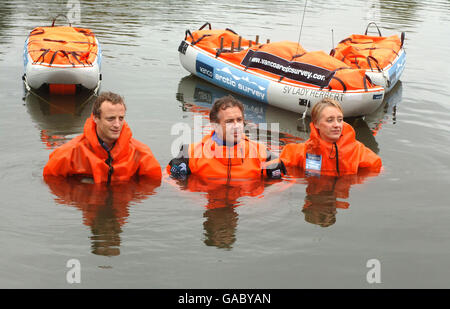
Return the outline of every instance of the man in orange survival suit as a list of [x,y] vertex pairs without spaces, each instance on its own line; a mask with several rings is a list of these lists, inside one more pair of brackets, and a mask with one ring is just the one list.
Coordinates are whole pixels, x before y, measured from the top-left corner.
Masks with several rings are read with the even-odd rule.
[[132,133],[125,120],[126,104],[120,95],[109,92],[102,92],[94,103],[91,117],[86,120],[83,133],[69,142],[53,151],[49,156],[49,160],[43,171],[43,176],[64,176],[79,175],[93,177],[95,183],[118,181],[126,181],[135,175],[162,178],[161,168],[148,146],[132,138]]
[[371,150],[355,139],[355,131],[351,126],[343,121],[343,113],[342,108],[338,102],[329,98],[325,98],[314,105],[311,114],[311,121],[310,125],[311,131],[310,138],[304,143],[286,145],[281,154],[280,158],[287,167],[294,166],[300,167],[309,175],[320,175],[337,176],[355,174],[361,169],[376,173],[380,171],[382,164],[381,159]]
[[185,179],[188,175],[193,174],[209,178],[230,180],[243,179],[252,179],[264,177],[275,179],[281,178],[282,173],[285,173],[285,168],[281,161],[272,157],[270,153],[264,145],[249,140],[247,136],[243,133],[244,129],[244,108],[242,103],[230,95],[217,99],[210,112],[210,121],[214,130],[210,135],[204,137],[201,142],[188,145],[183,145],[178,156],[170,161],[167,167],[167,170],[173,178]]

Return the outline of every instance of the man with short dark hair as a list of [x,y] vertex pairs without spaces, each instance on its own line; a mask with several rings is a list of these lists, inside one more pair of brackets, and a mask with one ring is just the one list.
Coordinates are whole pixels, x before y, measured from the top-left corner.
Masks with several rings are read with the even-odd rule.
[[286,171],[283,164],[278,158],[273,158],[271,154],[264,145],[251,141],[244,134],[244,108],[241,102],[240,102],[230,95],[217,99],[210,112],[210,121],[214,131],[209,135],[204,137],[201,142],[188,145],[183,145],[178,156],[170,161],[167,170],[173,178],[185,179],[189,174],[193,174],[208,178],[232,180],[235,179],[253,179],[263,177],[278,179]]
[[92,177],[95,183],[118,181],[126,181],[135,175],[161,178],[161,168],[148,146],[132,138],[132,133],[125,120],[126,104],[121,96],[110,92],[104,92],[99,95],[93,107],[93,114],[86,121],[83,133],[66,144],[56,149],[50,154],[48,162],[43,171],[43,176],[77,176]]

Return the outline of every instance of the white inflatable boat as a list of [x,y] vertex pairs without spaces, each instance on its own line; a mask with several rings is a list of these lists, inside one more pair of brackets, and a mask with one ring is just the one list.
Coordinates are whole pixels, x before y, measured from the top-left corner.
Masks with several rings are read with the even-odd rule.
[[98,41],[91,29],[77,28],[69,26],[54,26],[54,20],[52,26],[48,27],[38,27],[32,30],[25,43],[24,52],[24,74],[23,78],[26,88],[38,89],[44,86],[49,86],[49,92],[63,94],[74,94],[77,87],[82,86],[87,89],[92,90],[97,90],[101,79],[101,49]]

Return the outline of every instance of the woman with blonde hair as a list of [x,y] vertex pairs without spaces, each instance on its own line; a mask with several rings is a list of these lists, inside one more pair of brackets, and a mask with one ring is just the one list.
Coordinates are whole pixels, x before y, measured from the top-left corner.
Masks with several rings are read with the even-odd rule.
[[344,122],[342,108],[338,102],[329,98],[325,98],[314,105],[311,111],[311,121],[310,125],[311,131],[310,138],[304,143],[286,145],[281,154],[280,158],[287,168],[295,166],[302,168],[307,174],[337,176],[355,174],[361,169],[377,173],[380,171],[382,164],[380,157],[371,150],[355,139],[355,132],[352,126]]

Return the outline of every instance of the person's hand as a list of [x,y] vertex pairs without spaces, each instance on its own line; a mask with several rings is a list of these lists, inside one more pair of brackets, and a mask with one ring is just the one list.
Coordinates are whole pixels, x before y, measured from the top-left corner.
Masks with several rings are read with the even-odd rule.
[[280,160],[274,160],[274,162],[270,162],[265,168],[267,177],[271,179],[281,179],[282,175],[286,174],[287,172],[285,167],[282,161]]
[[186,179],[188,172],[188,168],[185,163],[181,163],[178,165],[173,164],[170,170],[171,174],[171,177],[182,180]]

